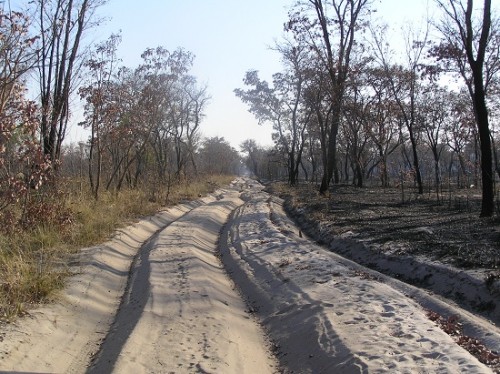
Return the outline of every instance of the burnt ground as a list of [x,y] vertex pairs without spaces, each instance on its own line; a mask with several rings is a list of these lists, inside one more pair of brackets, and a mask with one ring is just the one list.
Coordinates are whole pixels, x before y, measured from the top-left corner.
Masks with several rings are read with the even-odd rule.
[[[304,184],[291,188],[279,183],[268,185],[269,192],[282,198],[287,212],[308,236],[332,250],[363,265],[387,274],[411,284],[426,288],[455,301],[467,309],[481,314],[499,324],[500,320],[500,253],[500,218],[480,218],[480,191],[476,189],[456,191],[444,194],[439,203],[435,194],[417,195],[408,189],[404,191],[404,202],[401,189],[373,187],[359,188],[349,185],[334,185],[329,196],[320,196],[315,185]],[[476,287],[464,291],[460,281]]]
[[461,268],[477,268],[500,269],[500,218],[489,219],[479,218],[480,206],[480,196],[476,190],[459,194],[454,193],[452,197],[446,196],[438,204],[436,196],[425,195],[417,199],[414,194],[412,199],[403,203],[401,191],[396,189],[368,188],[358,188],[347,185],[334,186],[330,195],[326,198],[318,194],[316,187],[309,184],[293,188],[279,187],[281,197],[285,198],[289,212],[293,215],[304,213],[309,219],[318,223],[332,235],[341,237],[350,236],[362,240],[378,251],[396,255],[410,255],[423,256]]

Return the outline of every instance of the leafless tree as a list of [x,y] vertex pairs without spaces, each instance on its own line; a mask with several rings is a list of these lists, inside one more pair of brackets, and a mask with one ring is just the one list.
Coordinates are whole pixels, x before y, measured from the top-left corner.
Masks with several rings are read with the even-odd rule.
[[[480,140],[482,181],[482,198],[481,217],[491,217],[494,213],[493,166],[489,119],[487,104],[487,90],[492,77],[497,73],[499,68],[498,51],[488,50],[492,42],[492,28],[497,29],[499,24],[496,20],[492,18],[491,0],[483,0],[481,9],[476,8],[478,1],[468,0],[436,0],[444,15],[442,21],[437,25],[442,37],[440,45],[435,48],[435,55],[439,60],[448,62],[447,67],[453,67],[465,80],[474,108],[476,123]],[[480,16],[475,16],[476,11],[480,11]]]
[[388,44],[385,39],[386,26],[378,30],[372,29],[373,47],[378,64],[384,71],[388,80],[393,97],[400,111],[408,136],[411,147],[411,155],[413,170],[418,189],[418,194],[423,194],[423,184],[419,162],[418,147],[418,134],[419,130],[418,115],[418,97],[421,93],[421,85],[419,75],[419,69],[421,65],[428,45],[429,35],[429,26],[427,23],[422,31],[417,31],[411,27],[404,28],[405,39],[405,60],[403,64],[399,64],[391,60],[392,51],[388,48]]
[[121,39],[120,35],[114,34],[106,41],[97,45],[92,54],[85,64],[89,72],[87,77],[88,82],[79,89],[80,96],[85,100],[85,120],[80,124],[87,128],[90,128],[91,132],[88,147],[88,172],[91,191],[95,199],[98,199],[101,180],[103,150],[102,141],[102,133],[106,125],[113,120],[113,101],[111,97],[112,90],[111,87],[113,80],[116,79],[117,60],[116,51]]
[[307,105],[304,98],[308,77],[308,73],[305,67],[308,57],[304,48],[300,46],[295,46],[288,41],[276,47],[282,55],[285,67],[284,72],[273,74],[273,85],[271,86],[265,81],[260,80],[257,71],[248,71],[243,82],[251,88],[246,90],[236,89],[234,93],[250,106],[250,110],[260,122],[271,122],[274,130],[273,136],[277,150],[283,153],[287,159],[289,184],[293,186],[298,183],[298,177],[304,149],[307,138],[307,129],[313,113],[313,109]]
[[38,16],[38,61],[37,65],[39,78],[41,115],[40,134],[44,153],[54,162],[60,160],[61,146],[66,134],[67,125],[70,115],[70,96],[74,89],[74,79],[81,62],[81,44],[84,33],[92,24],[95,9],[106,2],[106,0],[35,0]]
[[356,44],[355,36],[363,25],[363,17],[369,10],[371,0],[308,0],[297,2],[296,12],[291,14],[287,29],[295,34],[297,38],[306,43],[314,49],[328,74],[330,81],[330,98],[332,102],[331,113],[327,131],[323,135],[327,138],[322,140],[326,147],[326,161],[323,166],[324,170],[319,193],[326,193],[333,176],[338,182],[338,175],[334,176],[337,165],[337,137],[340,125],[346,82],[349,76],[351,60]]

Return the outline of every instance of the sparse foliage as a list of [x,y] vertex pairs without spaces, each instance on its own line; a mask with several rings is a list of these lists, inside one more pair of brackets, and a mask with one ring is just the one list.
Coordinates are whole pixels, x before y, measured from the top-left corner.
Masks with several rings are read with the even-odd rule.
[[40,132],[44,154],[56,165],[60,159],[62,143],[65,137],[69,119],[71,115],[70,98],[75,89],[74,82],[81,64],[81,41],[86,30],[93,25],[92,15],[96,8],[104,4],[106,0],[36,0],[32,2],[37,8],[37,31],[40,36],[37,40],[37,70],[39,75],[41,116],[40,125]]
[[257,71],[248,71],[244,80],[244,84],[251,87],[247,90],[236,89],[234,93],[250,106],[250,110],[258,119],[260,123],[269,122],[273,125],[273,137],[277,149],[285,155],[288,168],[288,177],[290,185],[295,185],[298,181],[299,168],[301,163],[307,135],[307,129],[314,110],[307,105],[305,99],[306,87],[308,83],[308,73],[305,67],[308,61],[308,57],[303,48],[295,46],[288,42],[277,47],[286,65],[285,72],[274,74],[272,86],[259,78]]
[[[438,60],[444,62],[444,67],[453,70],[462,76],[468,89],[473,104],[481,149],[482,193],[483,199],[482,203],[481,216],[490,217],[494,214],[493,167],[489,118],[487,106],[487,96],[489,84],[494,81],[500,65],[498,46],[498,34],[499,24],[496,19],[492,19],[491,0],[484,0],[481,9],[475,9],[478,1],[468,0],[450,0],[446,1],[436,0],[444,14],[444,18],[438,26],[442,36],[441,42],[433,51]],[[480,15],[476,16],[479,11]]]
[[[23,77],[33,63],[32,43],[36,40],[28,35],[29,19],[23,14],[19,12],[11,12],[7,14],[0,10],[0,134],[0,216],[6,224],[3,228],[5,230],[14,225],[27,214],[26,209],[28,205],[31,190],[38,190],[47,176],[50,164],[44,157],[37,141],[38,117],[39,112],[35,103],[26,98],[26,89],[23,81]],[[17,204],[22,208],[19,210],[6,210]]]
[[327,128],[322,134],[323,138],[320,142],[327,147],[323,152],[325,156],[322,182],[320,188],[321,193],[327,192],[331,180],[335,175],[335,181],[338,182],[337,165],[337,137],[340,126],[347,81],[351,73],[351,61],[355,53],[359,52],[359,42],[356,37],[364,25],[364,16],[369,13],[370,0],[327,1],[323,0],[309,0],[297,3],[296,11],[291,13],[286,29],[293,33],[297,39],[306,43],[316,54],[324,69],[328,74],[330,80],[329,85],[329,98],[332,104],[329,115],[330,122],[326,123]]

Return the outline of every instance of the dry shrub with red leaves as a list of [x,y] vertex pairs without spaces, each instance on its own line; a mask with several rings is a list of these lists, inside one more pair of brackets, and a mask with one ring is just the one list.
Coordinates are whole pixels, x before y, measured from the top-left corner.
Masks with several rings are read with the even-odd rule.
[[25,207],[25,210],[20,222],[23,229],[28,231],[39,226],[51,226],[62,231],[69,229],[73,221],[73,213],[65,205],[64,200],[53,197],[52,198],[44,200],[33,201]]

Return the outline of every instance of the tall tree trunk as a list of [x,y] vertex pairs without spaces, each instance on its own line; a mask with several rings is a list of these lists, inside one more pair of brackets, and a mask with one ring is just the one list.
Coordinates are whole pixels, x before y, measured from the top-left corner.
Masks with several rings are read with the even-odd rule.
[[482,76],[482,71],[474,72],[474,83],[475,89],[474,102],[477,119],[477,125],[480,139],[481,157],[482,185],[482,196],[481,217],[491,217],[494,212],[494,193],[493,168],[490,133],[489,127],[488,114],[484,92]]
[[[323,6],[323,0],[308,0],[313,6],[317,16],[317,20],[321,29],[321,33],[325,48],[326,66],[332,85],[333,107],[331,127],[329,133],[327,156],[327,163],[320,188],[319,192],[324,195],[328,190],[330,182],[335,176],[335,183],[339,183],[339,175],[337,165],[337,136],[340,125],[344,92],[345,92],[345,82],[347,81],[350,67],[351,53],[354,45],[355,37],[355,32],[361,28],[357,18],[362,16],[362,12],[369,1],[367,0],[356,0],[338,1],[334,0],[330,3],[332,14],[327,15]],[[332,34],[328,26],[333,24],[337,27],[336,34],[338,38],[337,50],[334,52],[332,43],[330,38]]]
[[413,159],[412,161],[415,174],[415,180],[417,184],[418,192],[419,194],[423,194],[423,183],[421,175],[418,154],[417,149],[417,145],[412,126],[407,129],[409,130],[410,140],[412,147],[412,153]]
[[[338,131],[340,124],[340,102],[341,100],[337,101],[339,105],[334,107],[332,114],[332,122],[330,128],[330,130],[327,147],[327,157],[326,161],[325,170],[319,192],[324,195],[329,189],[330,182],[334,176],[334,172],[337,168],[337,139]],[[335,172],[335,182],[338,183],[338,172]]]
[[[487,105],[484,78],[484,67],[491,28],[491,0],[484,0],[483,12],[480,27],[473,24],[474,0],[467,0],[466,8],[462,3],[455,0],[449,0],[446,5],[442,0],[436,0],[449,19],[456,27],[456,35],[459,35],[459,42],[454,47],[464,51],[470,68],[472,72],[472,86],[466,70],[461,66],[462,61],[458,61],[459,70],[468,86],[474,108],[480,144],[481,153],[482,195],[481,217],[491,217],[494,212],[494,187],[492,154]],[[444,37],[449,38],[450,34]]]
[[71,93],[72,83],[75,72],[75,64],[78,58],[80,41],[88,21],[89,10],[93,4],[91,0],[83,0],[77,10],[73,0],[56,0],[55,5],[50,1],[38,0],[40,11],[41,43],[39,52],[40,95],[42,114],[41,119],[40,134],[44,153],[54,162],[60,159],[62,140],[63,142],[69,117],[69,98]]

